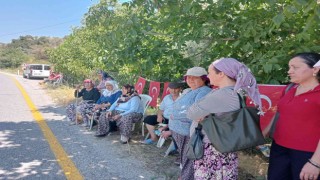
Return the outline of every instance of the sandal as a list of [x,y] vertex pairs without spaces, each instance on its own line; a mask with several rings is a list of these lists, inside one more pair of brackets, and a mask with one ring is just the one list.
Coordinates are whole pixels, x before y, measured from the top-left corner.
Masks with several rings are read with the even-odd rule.
[[157,143],[151,139],[147,139],[143,141],[140,141],[140,143],[148,145],[149,145]]

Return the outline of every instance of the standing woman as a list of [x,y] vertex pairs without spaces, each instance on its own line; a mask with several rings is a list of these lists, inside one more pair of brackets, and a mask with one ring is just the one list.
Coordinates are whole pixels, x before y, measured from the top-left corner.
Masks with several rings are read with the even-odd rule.
[[177,144],[180,157],[180,163],[182,167],[181,172],[179,179],[184,180],[194,180],[193,161],[186,157],[187,148],[186,147],[189,141],[190,137],[190,128],[192,120],[186,117],[186,112],[189,107],[194,103],[198,101],[212,90],[207,86],[206,86],[209,81],[207,78],[207,73],[205,69],[201,67],[194,67],[189,69],[184,77],[187,84],[190,88],[184,91],[184,93],[174,102],[173,107],[172,114],[169,119],[169,128],[172,132],[172,136]]
[[[311,180],[315,180],[320,179],[319,175],[320,171],[320,87],[320,75],[319,68],[312,67],[320,60],[320,54],[316,53],[301,53],[294,56],[289,62],[289,69],[288,73],[291,82],[296,84],[283,95],[278,104],[279,117],[275,127],[274,138],[271,148],[271,152],[269,160],[268,179],[273,180],[290,180],[294,179]],[[264,135],[268,132],[270,125],[266,129]]]
[[73,104],[71,104],[66,107],[67,115],[68,119],[73,123],[71,124],[75,124],[76,119],[76,115],[77,109],[79,113],[80,112],[81,115],[84,123],[83,126],[89,126],[89,121],[87,116],[86,115],[87,110],[93,108],[94,104],[100,97],[100,92],[95,88],[93,83],[92,80],[88,79],[85,79],[83,83],[84,88],[80,91],[80,87],[78,86],[77,86],[73,96],[77,97],[75,98],[82,97],[83,101],[79,103],[77,107]]
[[107,73],[102,70],[99,70],[98,73],[98,77],[99,83],[96,88],[97,88],[102,94],[105,89],[105,85],[106,81],[113,80],[113,78]]
[[[237,94],[239,92],[244,93],[249,96],[258,107],[261,107],[261,101],[255,78],[247,67],[235,59],[231,58],[223,58],[213,62],[208,68],[210,83],[218,88],[213,90],[206,96],[198,102],[197,102],[190,107],[187,112],[187,117],[193,120],[190,134],[192,135],[199,122],[203,120],[203,118],[211,113],[215,113],[218,116],[226,112],[234,111],[240,109],[240,105],[239,98]],[[238,179],[238,157],[236,152],[226,153],[222,153],[216,150],[209,140],[204,131],[202,129],[202,134],[204,134],[204,154],[202,158],[194,161],[194,177],[199,180],[208,179],[214,179],[233,180]]]

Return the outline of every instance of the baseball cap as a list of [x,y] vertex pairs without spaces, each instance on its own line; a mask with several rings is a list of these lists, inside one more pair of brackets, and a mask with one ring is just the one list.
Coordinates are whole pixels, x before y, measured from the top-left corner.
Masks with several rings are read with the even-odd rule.
[[186,74],[183,76],[195,76],[200,77],[208,74],[207,72],[204,68],[200,67],[195,67],[188,69]]
[[168,86],[169,88],[173,89],[182,88],[183,87],[183,83],[175,82],[170,82]]

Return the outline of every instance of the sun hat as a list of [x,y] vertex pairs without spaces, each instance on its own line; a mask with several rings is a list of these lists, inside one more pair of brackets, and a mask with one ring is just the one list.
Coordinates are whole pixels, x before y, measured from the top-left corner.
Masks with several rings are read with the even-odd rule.
[[195,76],[199,77],[204,76],[208,74],[206,70],[204,68],[200,67],[194,67],[189,69],[188,69],[186,74],[183,76]]
[[174,89],[182,88],[183,87],[183,83],[175,82],[170,82],[168,86],[169,88]]
[[312,67],[320,68],[320,60]]

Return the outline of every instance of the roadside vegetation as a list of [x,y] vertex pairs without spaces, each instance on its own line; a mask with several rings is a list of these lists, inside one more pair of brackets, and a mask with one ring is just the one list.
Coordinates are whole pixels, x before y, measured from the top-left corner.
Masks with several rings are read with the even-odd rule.
[[[0,44],[0,68],[9,68],[19,70],[21,63],[48,63],[54,66],[55,71],[63,73],[66,86],[55,88],[44,86],[55,101],[63,106],[74,101],[72,87],[86,78],[96,78],[96,69],[101,69],[111,74],[120,84],[127,83],[134,84],[138,77],[141,76],[149,80],[163,82],[180,79],[188,68],[195,66],[207,67],[213,60],[223,57],[234,57],[248,65],[256,77],[259,84],[284,84],[288,82],[287,72],[287,62],[293,54],[305,51],[311,51],[320,52],[320,22],[320,5],[318,0],[223,0],[208,1],[200,0],[134,0],[120,5],[116,0],[101,0],[98,4],[92,6],[84,16],[80,27],[74,28],[71,34],[63,39],[57,38],[24,36],[7,44]],[[240,152],[240,167],[242,179],[263,179],[267,166],[267,159],[254,149]],[[137,144],[138,149],[147,147]],[[164,168],[154,164],[159,169]],[[152,108],[149,113],[155,112]],[[164,162],[160,156],[159,161]]]

